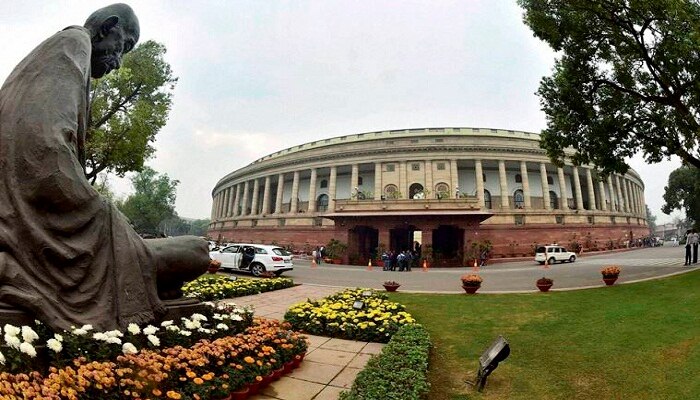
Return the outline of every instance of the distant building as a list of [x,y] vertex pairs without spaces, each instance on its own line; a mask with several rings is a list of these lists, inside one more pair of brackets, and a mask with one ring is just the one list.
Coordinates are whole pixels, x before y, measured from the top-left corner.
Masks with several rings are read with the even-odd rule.
[[415,239],[445,265],[462,265],[464,254],[472,242],[492,241],[494,258],[533,254],[535,244],[556,242],[564,246],[580,245],[589,248],[625,247],[628,240],[648,236],[643,181],[634,170],[601,180],[593,167],[567,164],[561,168],[553,165],[539,146],[539,134],[526,132],[477,128],[431,128],[369,132],[324,139],[289,148],[264,157],[223,177],[214,187],[210,237],[221,240],[288,244],[298,249],[314,247],[335,238],[348,244],[346,260],[363,264],[379,245],[396,250],[409,249]]

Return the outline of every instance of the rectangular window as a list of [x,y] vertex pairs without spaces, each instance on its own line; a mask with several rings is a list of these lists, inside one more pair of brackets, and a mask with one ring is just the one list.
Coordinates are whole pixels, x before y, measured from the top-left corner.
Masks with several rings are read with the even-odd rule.
[[440,162],[438,163],[437,164],[437,170],[445,170],[446,168],[446,166],[444,162]]
[[563,224],[564,220],[564,217],[561,215],[557,215],[556,217],[555,215],[556,223],[559,224]]
[[612,219],[611,220],[612,224],[616,224],[616,220],[614,216],[610,218]]
[[318,217],[314,217],[316,218],[313,218],[313,225],[318,227],[322,226],[322,218]]
[[588,219],[588,223],[592,225],[595,223],[594,217],[592,216],[588,216],[587,219]]
[[393,164],[387,164],[386,167],[386,172],[394,172],[395,170],[395,165]]
[[412,163],[411,165],[411,169],[414,171],[420,171],[420,164],[418,163]]
[[514,216],[515,220],[515,225],[524,225],[524,219],[525,221],[524,215],[516,215]]
[[285,226],[286,223],[286,219],[282,218],[281,217],[278,221],[278,226]]

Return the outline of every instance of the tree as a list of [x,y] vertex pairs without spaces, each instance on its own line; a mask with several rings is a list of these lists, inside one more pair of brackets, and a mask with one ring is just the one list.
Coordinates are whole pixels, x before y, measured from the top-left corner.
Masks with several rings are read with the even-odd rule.
[[668,185],[664,188],[665,192],[663,197],[665,202],[661,210],[666,214],[669,214],[676,209],[684,211],[687,220],[696,225],[700,220],[700,169],[683,166],[671,172],[668,181]]
[[645,205],[646,210],[647,222],[648,223],[649,231],[651,236],[655,236],[656,226],[657,228],[656,221],[657,217],[651,212],[651,210],[648,205]]
[[179,182],[169,178],[167,174],[160,175],[154,170],[146,166],[142,171],[131,178],[135,193],[127,197],[125,201],[117,203],[118,208],[129,218],[136,231],[140,233],[157,234],[159,223],[175,216],[174,204],[176,197],[176,188]]
[[121,68],[99,80],[93,82],[91,97],[91,113],[87,128],[86,151],[86,178],[94,184],[100,172],[112,172],[121,177],[128,171],[141,171],[145,161],[153,155],[154,149],[152,145],[158,132],[166,123],[172,100],[172,93],[178,78],[173,77],[170,66],[163,58],[166,51],[164,46],[154,41],[146,41],[124,57]]
[[565,157],[564,148],[572,147],[575,151],[572,161],[577,164],[596,164],[605,175],[614,172],[623,173],[629,168],[623,159],[641,151],[648,163],[658,162],[675,154],[689,164],[700,168],[698,145],[700,134],[699,110],[700,104],[700,5],[694,1],[662,0],[518,0],[519,5],[525,9],[524,21],[533,31],[535,36],[543,40],[559,53],[552,76],[543,78],[537,93],[547,117],[547,128],[541,133],[541,145],[555,164],[562,165]]
[[111,202],[115,202],[115,195],[109,183],[108,174],[98,174],[98,181],[93,184],[93,188],[103,197]]

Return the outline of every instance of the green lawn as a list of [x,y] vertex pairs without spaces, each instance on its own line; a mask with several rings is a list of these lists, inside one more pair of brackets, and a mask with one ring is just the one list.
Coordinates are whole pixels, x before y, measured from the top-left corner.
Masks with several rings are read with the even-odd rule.
[[[700,270],[680,276],[635,284],[568,292],[557,292],[514,295],[462,295],[392,294],[390,298],[403,304],[429,330],[434,346],[430,361],[431,400],[456,399],[700,399]],[[511,344],[511,355],[489,378],[484,392],[479,394],[463,382],[475,376],[478,357],[499,333],[503,335]]]

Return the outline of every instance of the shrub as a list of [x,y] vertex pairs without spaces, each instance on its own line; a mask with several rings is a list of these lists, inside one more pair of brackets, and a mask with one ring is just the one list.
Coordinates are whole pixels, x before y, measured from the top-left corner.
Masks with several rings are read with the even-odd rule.
[[239,278],[235,280],[231,280],[227,275],[203,275],[195,280],[187,283],[181,288],[185,296],[198,298],[203,301],[209,301],[243,296],[287,288],[294,285],[293,279],[285,278],[253,279]]
[[350,390],[340,394],[339,400],[360,400],[389,399],[402,400],[423,399],[427,395],[429,388],[427,377],[429,351],[431,346],[429,334],[420,324],[402,326],[378,356],[373,357],[357,376]]

